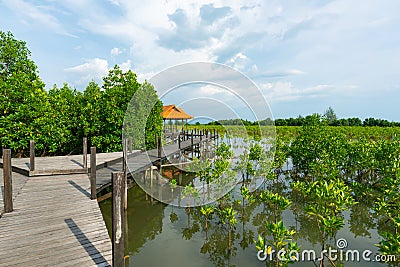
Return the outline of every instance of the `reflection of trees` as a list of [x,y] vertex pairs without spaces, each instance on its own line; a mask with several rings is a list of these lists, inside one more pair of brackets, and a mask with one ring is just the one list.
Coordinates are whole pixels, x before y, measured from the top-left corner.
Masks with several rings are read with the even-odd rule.
[[370,229],[374,229],[376,225],[374,221],[374,218],[370,209],[365,205],[361,203],[359,203],[351,207],[350,220],[349,222],[350,226],[350,230],[355,236],[356,237],[360,236],[364,237],[366,236],[371,237],[371,233],[369,231]]
[[237,212],[238,216],[238,225],[241,226],[237,228],[241,230],[241,238],[242,238],[239,244],[242,249],[249,247],[249,245],[253,243],[254,239],[254,232],[250,229],[246,229],[246,224],[250,222],[251,217],[254,211],[258,204],[254,203],[256,202],[251,203],[248,201],[242,196],[241,201],[235,203],[234,208]]
[[[251,201],[240,193],[239,186],[230,194],[231,198],[221,200],[212,204],[215,212],[207,217],[200,211],[200,207],[192,207],[188,209],[173,207],[171,213],[167,214],[167,221],[179,226],[177,238],[184,240],[198,240],[204,239],[203,243],[194,254],[199,252],[209,259],[209,266],[234,266],[233,261],[242,248],[248,254],[257,255],[254,245],[257,235],[272,237],[267,231],[266,223],[280,221],[291,222],[291,218],[295,219],[292,225],[286,225],[290,229],[294,228],[296,232],[294,241],[299,240],[304,244],[309,244],[316,249],[321,242],[321,231],[317,221],[308,215],[305,209],[306,203],[306,197],[297,191],[292,191],[289,184],[292,180],[293,172],[276,172],[261,188],[253,192],[256,201]],[[165,205],[157,203],[153,205],[146,200],[145,193],[137,187],[129,191],[129,206],[127,223],[129,228],[128,243],[126,247],[130,254],[138,252],[147,241],[155,238],[162,230]],[[365,198],[359,200],[361,203],[352,206],[349,211],[349,229],[355,236],[370,237],[373,232],[369,229],[377,229],[380,236],[385,232],[394,232],[394,228],[385,217],[376,219],[377,215],[368,208],[373,205],[373,201]],[[164,173],[168,178],[177,180],[180,186],[193,185],[196,178],[193,173],[179,172],[173,167],[163,168]],[[278,209],[269,201],[261,201],[259,195],[263,192],[276,193],[291,200],[291,208],[285,211]],[[233,208],[236,213],[237,222],[236,227],[221,222],[222,218],[218,212],[227,208]],[[179,196],[182,192],[177,189],[173,192],[161,192],[164,197],[171,193],[171,198]],[[107,225],[111,225],[110,212],[106,213],[102,207],[103,212]],[[334,246],[335,241],[332,237],[325,240],[327,245]],[[244,179],[241,184],[249,186],[251,179]],[[272,262],[266,261],[265,266],[273,266]],[[158,185],[153,185],[154,190],[159,189]],[[308,204],[313,202],[313,199],[308,199]]]
[[[162,224],[164,216],[164,210],[167,205],[157,202],[151,203],[150,200],[146,200],[146,193],[135,184],[131,189],[128,190],[128,199],[129,203],[126,211],[125,222],[126,233],[125,238],[125,248],[126,254],[130,254],[138,252],[141,247],[149,240],[153,240],[156,236],[162,232]],[[112,215],[111,210],[112,201],[111,198],[102,202],[100,205],[105,222],[110,235],[111,236]]]
[[162,230],[162,223],[164,216],[164,210],[166,206],[165,204],[158,202],[151,203],[148,199],[146,202],[146,193],[137,186],[134,186],[128,193],[128,197],[129,203],[127,213],[129,234],[127,247],[125,249],[130,252],[138,252],[139,248],[143,246],[147,241],[155,238]]
[[[201,248],[200,252],[204,254],[208,254],[208,258],[214,265],[218,267],[223,266],[236,266],[230,262],[231,257],[236,257],[237,247],[233,245],[229,252],[228,245],[228,233],[227,229],[224,225],[220,224],[216,224],[209,228],[209,234]],[[234,244],[234,240],[240,234],[232,234],[232,244]]]
[[[213,264],[212,266],[236,266],[230,262],[230,259],[236,256],[237,247],[235,241],[240,239],[241,235],[237,229],[223,224],[221,222],[217,215],[209,216],[208,219],[200,212],[201,207],[195,207],[190,209],[190,214],[188,209],[179,208],[180,212],[177,213],[181,215],[185,214],[178,219],[182,220],[185,219],[182,217],[187,216],[187,227],[183,228],[181,232],[183,239],[188,240],[192,239],[195,233],[202,231],[205,239],[203,244],[200,249],[200,253],[207,254],[209,259]],[[251,230],[246,230],[246,235],[242,242],[252,243],[254,238],[253,234]],[[229,231],[231,231],[231,247],[227,241],[229,238]],[[247,245],[243,247],[249,246]]]
[[296,226],[295,224],[296,235],[300,238],[307,240],[310,244],[316,245],[320,240],[320,233],[318,230],[318,226],[317,222],[308,216],[305,210],[305,201],[304,196],[300,193],[295,191],[291,191],[290,198],[292,202],[291,208],[294,215]]
[[196,232],[200,231],[199,223],[200,225],[199,219],[199,215],[198,208],[192,208],[188,207],[184,209],[187,216],[187,227],[185,227],[182,231],[182,237],[186,239],[186,240],[190,240]]
[[[256,201],[256,205],[258,205],[257,211],[260,211],[254,215],[252,222],[254,226],[258,227],[257,230],[258,234],[264,236],[268,233],[265,232],[267,231],[265,223],[268,222],[274,222],[282,220],[282,211],[277,209],[272,203],[261,201]],[[260,195],[264,192],[269,191],[286,197],[287,193],[285,193],[287,186],[280,180],[276,179],[276,180],[263,183],[263,189],[258,189],[254,192],[254,196],[259,199]]]

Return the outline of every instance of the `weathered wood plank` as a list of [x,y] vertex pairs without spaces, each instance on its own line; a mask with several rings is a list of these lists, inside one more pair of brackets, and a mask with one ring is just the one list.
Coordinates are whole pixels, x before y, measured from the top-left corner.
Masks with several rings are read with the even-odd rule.
[[113,199],[112,208],[112,243],[113,259],[112,264],[116,267],[123,267],[124,265],[124,216],[124,207],[125,189],[124,172],[112,172],[112,182],[113,188],[112,195]]
[[39,178],[27,178],[26,182],[15,198],[15,210],[10,213],[4,214],[0,221],[0,266],[19,266],[23,265],[36,266],[45,266],[49,265],[56,266],[111,266],[111,242],[96,200],[92,200],[81,191],[89,192],[90,182],[87,174],[75,175],[44,176]]
[[11,150],[9,149],[4,149],[3,152],[3,168],[4,188],[4,212],[12,212],[13,210],[13,198],[12,181],[11,160]]

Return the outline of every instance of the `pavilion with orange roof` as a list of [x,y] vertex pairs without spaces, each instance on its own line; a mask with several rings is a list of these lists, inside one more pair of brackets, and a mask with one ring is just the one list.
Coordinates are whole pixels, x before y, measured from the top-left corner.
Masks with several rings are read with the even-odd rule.
[[176,106],[177,105],[171,104],[173,105],[169,105],[163,106],[163,108],[162,115],[164,123],[164,132],[171,131],[169,132],[174,132],[178,131],[178,127],[177,126],[179,121],[180,121],[182,126],[186,124],[188,120],[193,119],[193,116],[190,115],[186,113],[183,109]]

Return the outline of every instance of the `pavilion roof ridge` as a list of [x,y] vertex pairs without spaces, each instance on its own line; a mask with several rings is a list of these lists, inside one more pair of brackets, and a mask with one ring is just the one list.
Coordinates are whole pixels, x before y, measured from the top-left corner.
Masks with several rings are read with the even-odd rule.
[[173,120],[181,120],[185,119],[185,120],[189,119],[193,119],[194,117],[186,113],[183,109],[178,107],[174,104],[170,104],[170,105],[163,106],[162,116],[165,121],[166,119]]

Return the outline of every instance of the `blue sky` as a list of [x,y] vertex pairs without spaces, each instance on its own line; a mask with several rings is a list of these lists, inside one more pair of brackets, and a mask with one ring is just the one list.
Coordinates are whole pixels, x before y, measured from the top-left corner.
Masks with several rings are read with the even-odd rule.
[[[16,38],[26,41],[34,62],[38,65],[41,77],[48,87],[65,82],[82,91],[91,79],[99,82],[116,63],[124,69],[131,69],[137,74],[140,81],[147,79],[168,67],[183,63],[196,61],[217,62],[236,68],[252,80],[260,90],[269,104],[274,116],[278,118],[303,116],[314,112],[323,113],[329,106],[333,107],[339,117],[374,117],[400,121],[399,103],[400,95],[400,15],[400,1],[344,0],[331,1],[323,0],[279,1],[258,0],[234,1],[180,1],[78,0],[48,1],[4,0],[0,2],[0,30],[13,32]],[[224,93],[206,84],[201,90],[206,95],[218,95],[223,100]],[[188,105],[188,112],[200,116],[200,108]],[[179,103],[185,103],[181,93],[176,98],[167,100]],[[224,114],[220,113],[215,118],[222,118]]]

